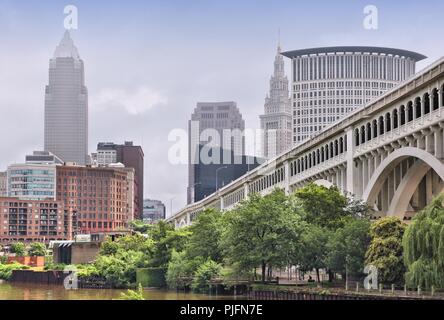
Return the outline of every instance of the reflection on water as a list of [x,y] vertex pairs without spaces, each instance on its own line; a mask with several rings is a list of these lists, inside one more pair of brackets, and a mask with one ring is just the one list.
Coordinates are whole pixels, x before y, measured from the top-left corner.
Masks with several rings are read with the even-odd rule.
[[[91,289],[65,290],[63,286],[52,286],[36,284],[24,284],[0,282],[0,300],[107,300],[118,299],[121,293],[127,290],[107,289],[101,290]],[[232,299],[235,297],[227,296],[213,296],[171,291],[165,290],[148,289],[144,290],[144,299],[151,300],[217,300]]]

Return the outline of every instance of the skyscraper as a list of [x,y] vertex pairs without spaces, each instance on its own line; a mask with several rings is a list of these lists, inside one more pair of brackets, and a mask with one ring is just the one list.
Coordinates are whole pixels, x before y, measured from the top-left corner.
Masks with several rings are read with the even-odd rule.
[[260,115],[261,123],[261,128],[263,131],[263,154],[265,158],[272,158],[288,150],[292,145],[292,123],[291,102],[289,96],[289,81],[285,74],[285,67],[284,58],[281,54],[281,49],[279,44],[275,59],[274,66],[274,73],[270,81],[270,91],[265,100],[264,115]]
[[[245,148],[245,140],[243,135],[245,128],[245,123],[239,110],[235,102],[209,102],[205,103],[198,103],[189,123],[189,181],[187,193],[188,203],[193,203],[196,186],[202,182],[196,180],[196,165],[202,164],[200,153],[203,145],[211,144],[209,149],[218,150],[226,149],[231,160],[231,153],[238,157],[244,156]],[[223,155],[217,152],[219,156],[218,163],[211,163],[223,166]],[[218,139],[214,140],[214,135],[218,135]]]
[[281,53],[292,60],[292,91],[293,125],[293,143],[298,144],[314,135],[325,127],[339,120],[354,110],[361,107],[414,74],[416,63],[427,57],[417,53],[399,49],[375,47],[352,46],[332,47],[305,49]]
[[49,68],[49,81],[45,91],[45,118],[44,149],[54,154],[60,158],[65,162],[74,162],[84,166],[88,161],[88,93],[85,85],[84,72],[84,65],[72,40],[67,30],[62,40],[56,49],[53,57],[50,61]]

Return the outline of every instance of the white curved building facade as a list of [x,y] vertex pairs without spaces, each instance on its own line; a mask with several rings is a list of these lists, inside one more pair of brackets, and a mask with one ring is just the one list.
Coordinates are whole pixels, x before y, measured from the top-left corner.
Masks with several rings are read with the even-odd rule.
[[375,47],[325,47],[284,52],[282,54],[292,60],[292,98],[293,120],[293,141],[296,145],[309,138],[327,126],[341,119],[354,110],[361,107],[415,74],[416,70],[416,63],[427,57],[414,52],[398,49]]

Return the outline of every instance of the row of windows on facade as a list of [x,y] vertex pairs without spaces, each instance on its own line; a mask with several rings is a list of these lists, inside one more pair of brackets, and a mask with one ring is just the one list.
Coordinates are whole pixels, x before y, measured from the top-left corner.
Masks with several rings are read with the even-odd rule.
[[200,127],[203,128],[217,129],[218,128],[240,128],[244,125],[241,122],[233,120],[229,121],[225,120],[204,120],[200,121]]
[[216,113],[218,114],[208,113],[202,113],[201,115],[200,113],[201,119],[214,119],[215,114],[216,116],[216,119],[227,119],[229,118],[229,114],[227,113]]
[[[59,217],[56,216],[51,218],[48,216],[37,216],[36,215],[35,220],[29,219],[28,221],[27,215],[22,216],[18,217],[13,215],[14,214],[10,214],[9,217],[9,222],[13,224],[15,224],[11,222],[14,220],[16,225],[18,221],[21,223],[25,223],[29,222],[29,224],[33,224],[34,221],[36,223],[34,224],[50,225],[48,224],[54,225],[61,224],[61,221],[57,221],[63,218]],[[9,216],[5,215],[5,219]],[[6,223],[8,222],[5,220],[5,224]]]
[[399,81],[404,79],[413,73],[415,64],[414,60],[399,58],[395,58],[387,56],[351,55],[332,55],[328,56],[302,57],[293,60],[293,77],[294,81],[311,81],[321,79],[354,78],[383,79]]
[[54,178],[45,176],[41,177],[29,176],[25,177],[11,177],[9,180],[10,183],[19,182],[27,183],[46,182],[50,183],[54,181]]
[[333,114],[335,115],[341,113],[352,111],[355,108],[349,107],[320,107],[322,108],[301,109],[294,111],[294,115],[297,116],[303,117],[304,116],[315,116],[319,114]]
[[[12,231],[8,233],[4,231],[3,235],[12,236],[10,237],[19,236],[32,236],[32,233],[28,234],[26,231],[20,232],[16,232]],[[50,232],[35,232],[34,235],[37,236],[60,236],[64,233]]]
[[88,221],[90,222],[79,222],[79,226],[80,228],[97,229],[113,229],[119,227],[125,227],[126,225],[126,223],[120,222],[108,222],[110,223],[105,222],[104,221],[102,225],[102,222],[92,222]]
[[106,187],[98,186],[84,186],[86,187],[72,185],[68,186],[67,187],[66,185],[58,189],[61,190],[68,191],[68,190],[81,192],[82,191],[88,191],[96,193],[104,193],[109,194],[110,192],[112,193],[116,193],[121,192],[123,188],[119,185],[115,187],[111,187],[105,186]]
[[326,88],[331,89],[362,89],[360,88],[369,89],[389,89],[395,86],[395,83],[377,81],[373,82],[367,81],[332,81],[328,82],[317,82],[302,84],[296,84],[292,86],[295,92],[301,91],[315,90],[319,88],[325,90]]
[[25,175],[23,176],[30,175],[34,176],[37,175],[50,176],[54,176],[55,174],[55,170],[38,170],[30,169],[27,169],[23,170],[11,170],[11,175]]
[[430,97],[429,93],[425,93],[422,97],[417,97],[412,101],[408,101],[407,106],[403,105],[400,106],[399,110],[396,108],[390,112],[380,116],[367,124],[355,129],[355,145],[358,146],[363,143],[367,142],[385,133],[397,128],[425,115],[444,106],[444,85],[442,91],[441,106],[439,106],[439,91],[435,88],[432,92],[432,97]]
[[[109,184],[116,185],[114,184],[119,184],[119,185],[124,181],[126,181],[126,176],[125,176],[120,179],[116,180],[117,178],[110,179],[109,177],[108,177],[104,179],[90,179],[86,180],[78,179],[73,179],[75,178],[70,179],[64,178],[63,180],[63,184],[67,185],[68,183],[73,184],[77,184],[82,185],[80,184],[99,185],[104,185],[108,186]],[[62,185],[62,179],[58,178],[58,184]]]
[[[128,212],[125,208],[118,206],[119,207],[111,206],[100,206],[93,205],[89,206],[85,205],[76,205],[78,206],[73,206],[70,208],[74,208],[77,210],[81,210],[85,212],[89,211],[90,212],[94,212],[90,214],[95,214],[95,212],[100,212],[104,212],[105,216],[109,211],[111,213],[109,214],[117,213]],[[100,215],[103,213],[99,213]]]
[[101,214],[89,213],[91,214],[81,213],[83,214],[78,214],[78,218],[84,220],[94,220],[98,219],[109,220],[126,220],[126,215],[116,214]]
[[366,99],[358,98],[347,98],[335,99],[331,99],[317,100],[319,99],[312,100],[293,102],[293,109],[309,107],[326,106],[335,106],[339,105],[356,106],[361,106],[366,103],[370,101],[372,97],[378,97],[385,92],[374,92],[370,95],[366,96]]
[[317,91],[313,91],[298,93],[293,94],[294,99],[305,99],[323,97],[337,97],[335,96],[344,97],[348,97],[361,96],[365,93],[366,95],[370,95],[375,93],[387,91],[384,89],[379,89],[377,88],[372,90],[370,89],[363,90],[359,89],[351,90],[331,90]]
[[[75,177],[84,177],[113,178],[118,179],[116,178],[125,179],[126,175],[122,174],[115,174],[116,172],[105,171],[101,170],[92,170],[78,171],[80,172],[74,171],[62,171],[61,169],[60,173],[58,170],[57,174],[58,176]],[[89,180],[91,181],[95,181],[94,178],[93,180]],[[66,181],[66,178],[64,178],[64,181]],[[71,180],[74,181],[74,179]]]
[[34,205],[34,204],[26,202],[0,202],[0,205],[2,205],[6,207],[17,208],[22,208],[22,209],[34,207],[47,208],[58,208],[58,204],[56,203],[39,203]]
[[18,189],[24,189],[22,190],[31,189],[54,189],[55,185],[53,184],[48,183],[46,184],[26,183],[22,184],[23,183],[11,183],[11,190]]
[[[295,127],[293,130],[294,133],[301,133],[299,134],[309,133],[309,134],[313,133],[313,134],[327,126],[329,124],[323,124],[325,125],[318,124],[320,125],[301,126]],[[339,115],[338,117],[334,117],[330,118],[331,121],[338,120],[340,119]]]
[[[218,106],[217,105],[216,110],[221,111],[226,111],[231,109],[231,106],[229,105],[225,105],[227,106]],[[215,109],[215,107],[213,106],[202,106],[201,109],[203,111],[214,111]]]

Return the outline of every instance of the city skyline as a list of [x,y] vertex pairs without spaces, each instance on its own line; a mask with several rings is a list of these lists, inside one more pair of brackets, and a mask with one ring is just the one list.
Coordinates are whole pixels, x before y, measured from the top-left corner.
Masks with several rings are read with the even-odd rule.
[[[301,4],[300,8],[287,1],[270,4],[259,3],[246,20],[244,28],[239,28],[241,17],[247,10],[247,5],[230,6],[240,10],[232,17],[236,23],[225,27],[223,13],[227,13],[227,7],[219,14],[218,5],[197,2],[184,12],[169,11],[171,4],[151,6],[137,2],[120,12],[123,21],[132,14],[137,13],[131,23],[117,23],[109,32],[118,7],[112,4],[101,8],[78,1],[80,21],[79,30],[73,32],[74,42],[81,48],[87,74],[87,83],[90,93],[91,116],[89,150],[93,150],[96,142],[132,140],[142,145],[146,155],[145,197],[160,199],[168,205],[173,197],[176,210],[186,203],[187,166],[173,166],[168,163],[168,132],[175,128],[186,129],[188,117],[197,101],[233,100],[237,102],[249,128],[259,128],[259,116],[263,111],[263,95],[267,88],[277,41],[277,29],[281,27],[283,51],[326,45],[378,45],[417,51],[430,57],[418,66],[417,71],[438,58],[444,46],[437,41],[441,23],[437,14],[443,4],[436,1],[429,1],[435,9],[414,20],[419,6],[407,0],[402,8],[376,1],[380,11],[380,29],[375,31],[364,30],[362,25],[364,1],[335,7],[326,1],[317,1],[314,5]],[[5,93],[0,99],[0,111],[8,114],[8,121],[1,126],[1,141],[8,153],[0,159],[0,171],[5,170],[8,164],[20,162],[24,155],[43,148],[43,88],[47,81],[47,67],[48,59],[63,33],[63,6],[32,4],[26,6],[2,0],[1,18],[1,39],[10,50],[1,53],[0,59],[8,68],[0,78]],[[318,26],[311,23],[296,8],[314,12],[315,8],[322,11],[323,22]],[[163,25],[155,14],[174,16],[184,14],[174,28]],[[210,28],[200,28],[199,23],[190,23],[185,30],[177,30],[189,16],[200,18],[201,24],[208,24]],[[103,14],[104,24],[96,24],[95,14]],[[304,28],[313,28],[310,38],[304,36]],[[169,123],[165,121],[172,111],[177,115]],[[11,138],[10,132],[15,132],[19,122],[22,129]],[[141,23],[145,15],[152,18],[149,23]],[[263,26],[252,22],[257,18],[262,18]],[[272,18],[265,20],[267,8]],[[286,61],[286,73],[290,70],[289,61]],[[26,87],[26,95],[18,93]],[[187,41],[179,40],[181,33]],[[99,117],[106,112],[106,119]]]

